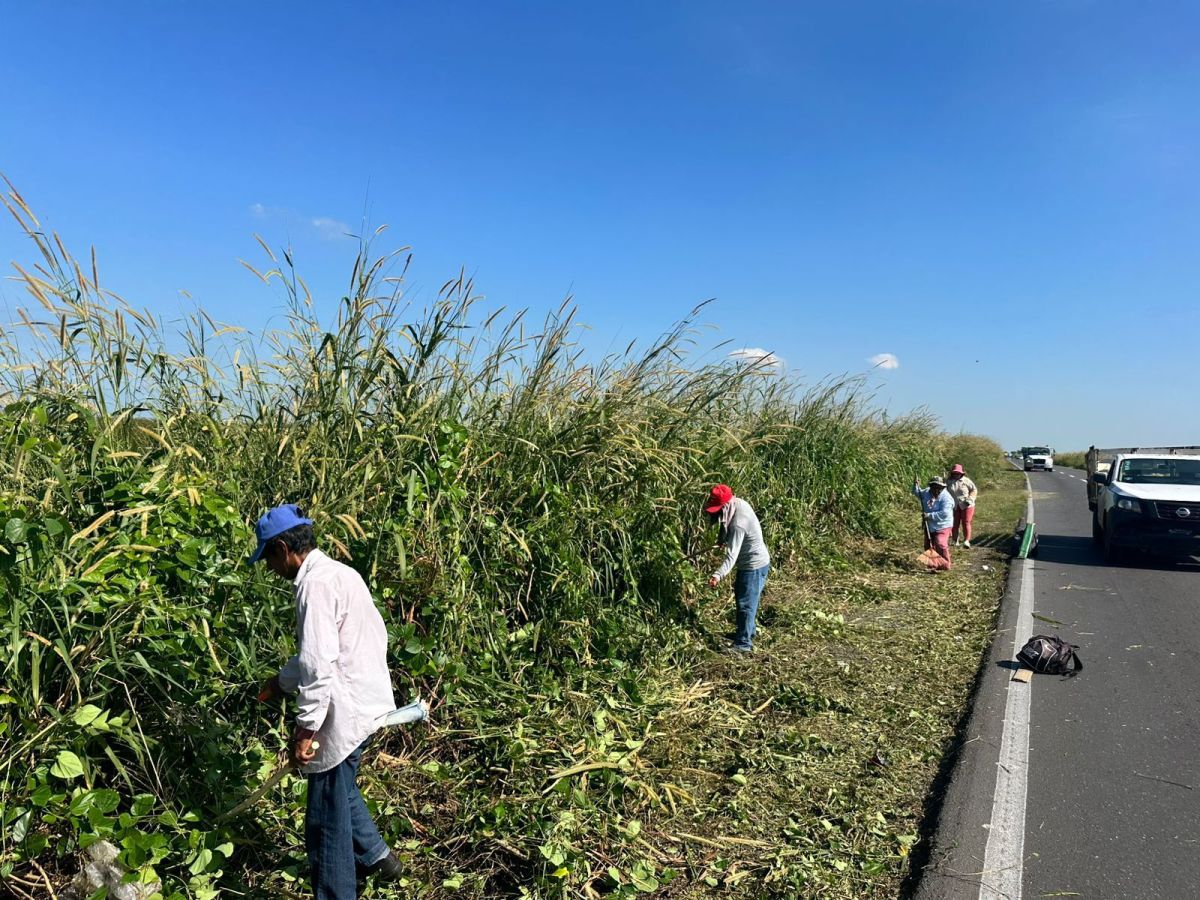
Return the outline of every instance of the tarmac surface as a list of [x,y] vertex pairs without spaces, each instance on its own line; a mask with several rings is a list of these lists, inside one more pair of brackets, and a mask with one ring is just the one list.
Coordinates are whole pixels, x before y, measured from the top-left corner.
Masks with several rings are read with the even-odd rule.
[[[945,794],[930,859],[916,892],[917,898],[1200,898],[1200,582],[1200,565],[1136,558],[1119,566],[1109,566],[1093,541],[1083,471],[1029,472],[1039,544],[1037,558],[1014,564],[994,646],[984,668],[958,761]],[[1056,634],[1077,645],[1085,670],[1073,679],[1037,674],[1027,686],[1011,682],[1014,639],[1028,633]],[[1024,578],[1028,594],[1023,609],[1018,602]],[[1002,871],[987,868],[1002,859]]]

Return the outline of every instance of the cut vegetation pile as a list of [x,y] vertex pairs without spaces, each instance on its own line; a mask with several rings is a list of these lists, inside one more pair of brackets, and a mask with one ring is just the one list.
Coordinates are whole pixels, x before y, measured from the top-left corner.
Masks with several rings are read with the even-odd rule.
[[[12,192],[9,203],[41,257],[17,272],[34,301],[0,353],[0,631],[5,647],[0,675],[0,884],[18,896],[45,896],[75,874],[79,848],[104,838],[120,847],[122,864],[172,897],[300,895],[303,781],[291,778],[246,815],[216,823],[274,768],[290,717],[254,702],[258,686],[293,649],[291,590],[243,564],[253,542],[248,522],[276,501],[298,501],[315,518],[320,542],[363,572],[386,614],[399,699],[418,693],[434,701],[434,728],[389,732],[366,756],[367,793],[413,874],[395,896],[795,895],[800,890],[850,897],[894,889],[903,875],[924,792],[952,731],[989,625],[996,585],[957,571],[943,581],[911,572],[889,535],[918,533],[911,478],[945,468],[948,443],[925,415],[889,420],[860,402],[854,381],[804,391],[763,368],[693,358],[690,318],[647,349],[591,361],[575,347],[569,308],[531,330],[520,314],[479,316],[470,281],[452,280],[426,310],[409,309],[402,296],[403,255],[375,259],[364,245],[346,293],[327,326],[286,255],[255,272],[287,300],[289,329],[254,340],[199,315],[172,329],[106,291],[94,260],[77,263]],[[711,482],[727,481],[757,506],[778,568],[765,600],[763,654],[740,670],[711,652],[726,629],[730,599],[700,587],[713,562],[698,503]],[[954,678],[932,670],[907,681],[902,660],[949,622],[951,646],[937,649]],[[997,447],[981,442],[975,472],[998,461]]]

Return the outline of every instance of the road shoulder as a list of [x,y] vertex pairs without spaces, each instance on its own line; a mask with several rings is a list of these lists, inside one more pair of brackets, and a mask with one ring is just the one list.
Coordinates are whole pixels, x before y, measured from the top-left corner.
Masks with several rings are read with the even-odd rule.
[[1010,682],[1014,670],[1005,665],[1013,659],[1013,635],[1017,627],[1024,566],[1013,559],[999,607],[994,639],[981,661],[978,676],[955,743],[947,757],[926,806],[927,838],[919,858],[914,858],[914,870],[904,895],[921,900],[955,900],[979,897],[993,809]]

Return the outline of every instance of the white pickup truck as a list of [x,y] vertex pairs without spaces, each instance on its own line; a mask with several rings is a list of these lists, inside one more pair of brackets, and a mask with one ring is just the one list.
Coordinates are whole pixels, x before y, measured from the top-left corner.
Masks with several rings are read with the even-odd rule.
[[1053,471],[1054,465],[1053,452],[1052,448],[1041,446],[1022,448],[1023,467],[1026,472],[1038,469],[1049,471]]
[[1093,511],[1093,539],[1102,545],[1109,562],[1119,562],[1127,550],[1141,550],[1152,554],[1177,558],[1200,557],[1200,452],[1200,447],[1150,448],[1126,448],[1105,451],[1092,447],[1087,456],[1089,505]]

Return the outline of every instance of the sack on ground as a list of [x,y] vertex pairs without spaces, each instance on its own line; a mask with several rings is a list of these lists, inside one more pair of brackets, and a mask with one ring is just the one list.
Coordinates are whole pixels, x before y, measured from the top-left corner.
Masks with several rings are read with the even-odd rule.
[[1049,674],[1073,676],[1083,669],[1083,665],[1076,652],[1078,645],[1073,645],[1056,636],[1038,635],[1031,637],[1017,654],[1017,660],[1040,674]]

